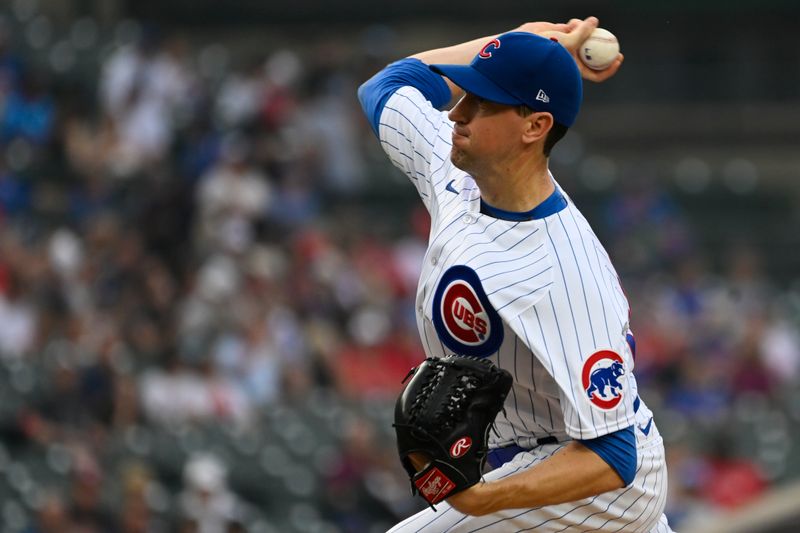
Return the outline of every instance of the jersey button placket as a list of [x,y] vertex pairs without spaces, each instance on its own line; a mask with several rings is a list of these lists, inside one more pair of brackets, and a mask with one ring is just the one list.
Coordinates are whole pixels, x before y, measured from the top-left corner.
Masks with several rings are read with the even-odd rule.
[[462,221],[463,223],[468,225],[473,223],[474,221],[474,217],[468,214],[466,214],[462,216]]

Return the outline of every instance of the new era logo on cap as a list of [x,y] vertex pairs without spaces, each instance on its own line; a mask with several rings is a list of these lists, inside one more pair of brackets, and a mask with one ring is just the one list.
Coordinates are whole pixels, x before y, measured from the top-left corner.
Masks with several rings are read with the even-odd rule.
[[548,95],[542,90],[540,89],[537,94],[535,100],[540,101],[544,103],[549,103],[550,99]]

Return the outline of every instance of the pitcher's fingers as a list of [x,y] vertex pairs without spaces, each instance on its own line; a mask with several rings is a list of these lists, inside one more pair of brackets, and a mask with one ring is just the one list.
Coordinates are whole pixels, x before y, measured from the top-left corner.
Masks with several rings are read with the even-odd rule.
[[605,81],[615,75],[621,66],[624,60],[624,55],[620,53],[613,63],[608,67],[600,71],[593,70],[583,65],[580,66],[581,74],[584,79],[598,83]]
[[570,30],[571,30],[577,27],[582,21],[582,19],[573,18],[572,20],[571,18],[567,24]]
[[578,39],[581,43],[586,40],[590,36],[594,29],[598,28],[599,20],[595,17],[588,17],[581,21],[573,27],[570,33],[573,34],[577,34]]

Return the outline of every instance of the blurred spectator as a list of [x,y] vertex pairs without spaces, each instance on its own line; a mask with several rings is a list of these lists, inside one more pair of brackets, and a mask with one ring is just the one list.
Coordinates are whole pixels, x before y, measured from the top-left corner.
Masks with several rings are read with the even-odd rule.
[[6,168],[0,162],[0,220],[13,217],[26,212],[30,209],[32,198],[32,188],[31,183],[20,176],[12,172]]
[[211,168],[201,180],[198,190],[200,245],[203,250],[216,249],[239,253],[243,251],[252,244],[255,236],[255,224],[265,217],[271,198],[271,187],[265,175],[252,166],[249,153],[250,149],[242,139],[230,139],[223,149],[221,159],[216,167]]
[[293,229],[307,226],[319,219],[322,209],[322,198],[320,192],[315,187],[314,177],[307,165],[294,165],[288,168],[276,185],[269,215],[271,219],[286,228]]
[[213,357],[215,365],[223,375],[231,379],[236,390],[242,391],[254,406],[263,407],[280,399],[280,388],[283,371],[283,364],[272,339],[265,317],[256,315],[244,319],[238,330],[234,329],[225,332],[219,337],[214,349]]
[[751,246],[740,243],[729,251],[725,262],[726,266],[726,274],[729,290],[729,298],[741,315],[748,316],[763,314],[765,305],[772,296],[772,291],[762,271],[762,261],[757,251]]
[[748,325],[736,354],[737,360],[733,363],[731,371],[731,386],[735,394],[755,393],[766,396],[770,395],[775,389],[776,382],[767,368],[759,350],[760,339],[763,335],[763,320],[753,319]]
[[729,405],[731,391],[725,381],[720,381],[712,365],[705,364],[702,360],[688,358],[679,366],[680,378],[669,392],[666,401],[667,405],[692,418],[701,418],[707,420],[715,420],[723,416]]
[[71,170],[83,178],[91,182],[87,184],[75,183],[76,192],[85,189],[94,190],[101,187],[105,191],[111,186],[103,182],[113,176],[115,161],[120,141],[110,118],[106,117],[95,118],[89,111],[80,110],[66,115],[62,125],[65,156]]
[[119,520],[120,524],[119,533],[164,533],[168,531],[167,524],[156,516],[148,502],[148,494],[151,496],[161,489],[153,479],[153,474],[145,464],[139,463],[130,463],[122,470],[122,506]]
[[21,138],[36,144],[43,144],[49,140],[55,120],[55,104],[46,89],[46,83],[39,72],[24,71],[17,90],[11,92],[7,98],[0,123],[0,140],[6,143],[17,138]]
[[165,40],[163,35],[157,28],[147,27],[137,45],[120,47],[104,64],[100,84],[100,94],[104,109],[111,120],[118,139],[115,149],[116,155],[114,166],[115,174],[125,177],[130,176],[165,156],[172,142],[177,120],[187,109],[187,102],[191,102],[193,82],[191,72],[186,63],[186,49],[184,44],[177,38]]
[[36,337],[37,319],[37,308],[34,302],[28,300],[28,293],[23,285],[23,281],[16,273],[11,273],[5,282],[5,287],[0,292],[0,325],[0,355],[5,358],[18,358],[27,353],[33,346]]
[[108,215],[114,208],[114,195],[115,191],[111,183],[103,176],[97,173],[84,175],[84,179],[74,186],[69,194],[69,214],[75,222],[91,224],[95,220]]
[[783,384],[788,385],[797,383],[798,373],[800,369],[800,337],[796,328],[789,323],[782,313],[776,310],[772,313],[774,317],[766,324],[766,328],[758,341],[761,355],[763,362],[773,379]]
[[72,533],[75,526],[67,513],[66,506],[62,496],[57,491],[48,491],[44,497],[43,501],[39,506],[36,513],[36,517],[31,525],[25,529],[23,533]]
[[659,262],[666,262],[683,258],[693,251],[694,246],[685,216],[672,198],[658,182],[652,170],[648,168],[636,169],[642,173],[632,178],[618,193],[612,196],[606,207],[607,232],[610,239],[609,253],[614,257],[622,274],[645,274],[658,268]]
[[181,143],[179,161],[181,172],[192,185],[214,165],[219,157],[222,147],[223,134],[215,128],[210,116],[204,113],[198,113],[187,127]]
[[117,531],[118,525],[114,512],[107,507],[107,503],[103,501],[105,487],[102,468],[89,450],[82,450],[77,454],[75,471],[70,482],[69,507],[69,515],[77,530],[88,533],[105,533],[111,531]]
[[[397,457],[383,452],[390,448],[381,444],[373,426],[368,421],[353,419],[343,428],[344,440],[342,449],[326,478],[326,504],[330,506],[341,531],[348,533],[368,530],[371,524],[396,504],[395,497],[406,490],[397,490],[408,481],[401,475],[391,475],[397,471],[393,467]],[[398,511],[403,512],[409,509],[394,507]]]
[[714,509],[703,490],[705,482],[708,478],[709,466],[706,458],[701,456],[682,443],[675,443],[667,448],[668,478],[668,494],[665,512],[671,524],[679,524],[684,522],[688,517],[701,516]]
[[410,369],[424,359],[424,355],[412,337],[398,333],[389,335],[385,328],[390,327],[386,318],[372,311],[372,316],[363,316],[370,311],[364,311],[362,317],[364,332],[358,335],[374,334],[383,336],[364,343],[363,338],[355,337],[362,342],[344,345],[335,356],[340,390],[344,396],[356,398],[380,398],[387,399],[394,398],[402,388],[402,381]]
[[243,392],[232,386],[230,382],[216,373],[210,365],[203,365],[204,373],[183,364],[175,357],[171,357],[164,370],[152,369],[143,374],[140,383],[140,394],[144,413],[148,420],[165,425],[178,425],[196,422],[219,421],[246,422],[251,417],[251,407]]
[[362,153],[358,146],[358,122],[353,118],[357,111],[354,107],[355,101],[345,95],[354,94],[356,84],[353,79],[347,76],[347,71],[334,66],[316,73],[319,79],[314,80],[315,95],[300,111],[298,121],[301,136],[307,140],[307,145],[312,151],[306,156],[316,163],[318,172],[324,185],[334,191],[342,193],[353,193],[363,186],[366,171]]
[[264,66],[260,60],[251,60],[250,64],[237,72],[232,72],[224,81],[217,95],[215,106],[216,115],[222,124],[229,128],[236,128],[250,124],[256,119],[266,86]]
[[70,441],[75,435],[88,430],[89,415],[84,409],[78,386],[78,376],[76,370],[67,364],[59,364],[48,378],[49,389],[38,400],[35,404],[27,406],[20,412],[19,422],[22,433],[33,442],[44,444],[61,441]]
[[245,512],[235,494],[228,489],[227,482],[227,472],[221,461],[212,455],[203,455],[191,456],[184,469],[184,489],[180,495],[180,507],[183,518],[183,530],[195,531],[199,533],[227,533],[234,524],[241,521]]

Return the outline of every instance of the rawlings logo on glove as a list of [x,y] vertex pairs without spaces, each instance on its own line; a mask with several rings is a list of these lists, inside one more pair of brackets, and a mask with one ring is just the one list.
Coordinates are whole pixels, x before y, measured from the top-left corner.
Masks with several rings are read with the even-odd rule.
[[[409,373],[412,377],[398,398],[395,408],[395,428],[400,459],[411,480],[412,493],[421,495],[431,506],[479,482],[488,450],[487,445],[488,433],[510,390],[513,379],[510,373],[497,367],[487,360],[467,357],[450,356],[440,359],[429,358]],[[417,458],[424,457],[425,463],[418,472],[411,457]]]
[[469,437],[462,437],[453,444],[450,449],[450,456],[454,458],[458,458],[465,454],[469,449],[471,447],[472,441]]

